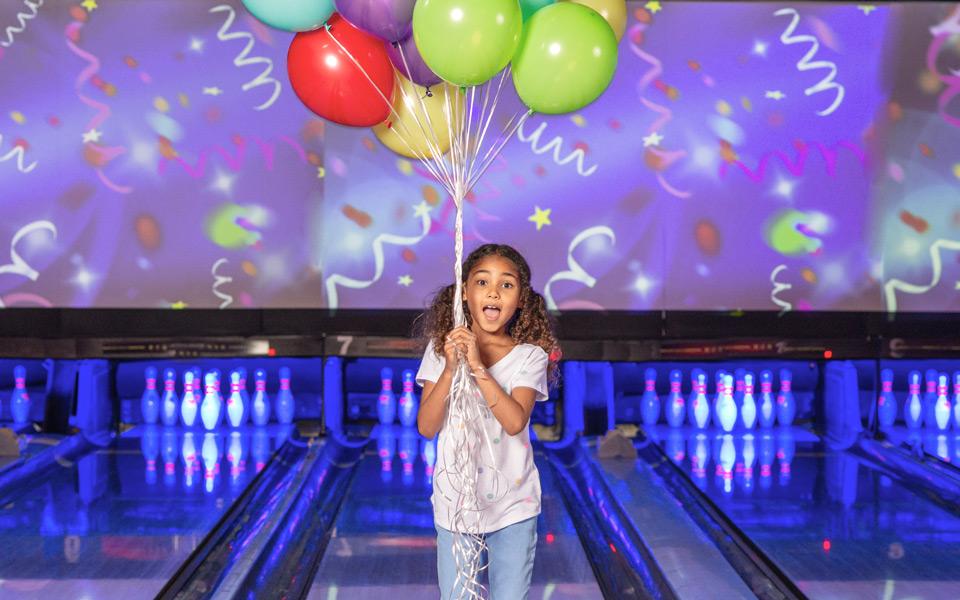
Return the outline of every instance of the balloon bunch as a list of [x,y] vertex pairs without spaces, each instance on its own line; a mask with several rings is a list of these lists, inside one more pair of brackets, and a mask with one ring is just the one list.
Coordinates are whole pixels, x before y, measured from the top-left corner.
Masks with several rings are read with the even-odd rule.
[[[347,126],[370,127],[381,143],[400,155],[417,159],[448,192],[456,205],[454,325],[466,324],[462,298],[463,200],[523,123],[532,113],[561,114],[578,110],[597,99],[611,82],[617,65],[617,45],[625,30],[626,0],[242,0],[253,16],[272,27],[297,32],[288,51],[287,70],[294,92],[311,111],[330,121]],[[455,509],[450,521],[458,536],[454,549],[461,594],[479,599],[484,591],[478,580],[479,558],[484,548],[482,517],[485,499],[476,490],[479,470],[496,471],[494,464],[483,464],[493,454],[482,423],[490,414],[464,359],[460,361],[452,384],[445,426],[447,473],[434,473],[436,492],[450,496]],[[510,101],[504,91],[510,77],[522,105]],[[497,106],[508,106],[509,118],[493,119]]]

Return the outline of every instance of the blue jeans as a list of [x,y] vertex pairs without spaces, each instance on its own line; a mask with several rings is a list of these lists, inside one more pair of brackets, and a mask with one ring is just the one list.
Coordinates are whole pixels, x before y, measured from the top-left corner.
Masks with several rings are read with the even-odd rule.
[[[527,600],[531,580],[537,541],[537,516],[508,526],[494,532],[485,534],[486,544],[490,600]],[[438,575],[442,600],[455,600],[461,596],[461,584],[457,580],[457,571],[453,551],[455,535],[437,525]]]

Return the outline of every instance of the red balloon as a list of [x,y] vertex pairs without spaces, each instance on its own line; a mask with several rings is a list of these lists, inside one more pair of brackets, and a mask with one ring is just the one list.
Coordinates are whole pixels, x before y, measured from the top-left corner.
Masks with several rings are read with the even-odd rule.
[[390,114],[394,83],[394,71],[383,41],[355,27],[335,13],[328,22],[329,27],[297,34],[289,46],[287,63],[289,79],[296,94],[311,111],[328,120],[348,126],[369,127],[385,121]]

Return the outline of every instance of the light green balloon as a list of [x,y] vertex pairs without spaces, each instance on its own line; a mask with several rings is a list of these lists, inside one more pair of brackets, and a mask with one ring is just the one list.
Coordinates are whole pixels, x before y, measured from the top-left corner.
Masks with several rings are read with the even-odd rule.
[[507,66],[514,54],[521,36],[523,21],[518,0],[418,0],[415,6],[413,20],[413,34],[417,48],[428,67],[441,78],[456,85],[469,86],[482,84]]
[[533,111],[546,114],[559,114],[572,112],[589,104],[599,97],[611,82],[617,65],[617,39],[612,29],[600,14],[585,6],[574,3],[557,3],[538,10],[525,25],[522,39],[513,61],[513,80],[520,98]]
[[556,2],[556,0],[520,0],[520,4],[522,12],[523,18],[526,21],[537,11],[546,6]]

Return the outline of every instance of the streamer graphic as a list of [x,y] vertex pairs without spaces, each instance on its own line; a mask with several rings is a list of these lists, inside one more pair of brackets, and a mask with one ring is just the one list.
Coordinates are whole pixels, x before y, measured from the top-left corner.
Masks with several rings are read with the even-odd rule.
[[[158,164],[158,173],[162,175],[166,172],[168,162],[178,163],[193,179],[200,179],[204,177],[207,171],[207,164],[212,155],[217,155],[221,156],[229,169],[235,172],[240,172],[246,163],[248,142],[247,138],[238,135],[233,137],[232,142],[236,149],[233,153],[220,145],[202,150],[199,158],[193,166],[180,157],[170,158],[162,157]],[[264,160],[268,171],[273,171],[277,143],[254,137],[252,139]],[[295,150],[302,163],[308,162],[306,152],[298,142],[289,136],[279,136],[279,140]]]
[[940,72],[936,64],[936,59],[944,45],[955,35],[960,34],[960,7],[956,7],[947,19],[930,29],[931,33],[934,37],[928,48],[926,56],[926,66],[946,87],[940,94],[938,101],[938,110],[941,117],[944,121],[955,127],[960,127],[960,118],[949,114],[946,109],[950,102],[960,94],[960,70],[953,71],[949,76]]
[[45,0],[24,0],[24,4],[31,12],[18,12],[15,17],[17,24],[6,27],[5,32],[6,39],[0,39],[0,47],[4,48],[8,48],[12,46],[15,40],[14,39],[15,34],[23,33],[27,27],[27,22],[34,19],[38,14],[39,8],[43,6]]
[[[79,35],[84,23],[78,21],[72,21],[65,29],[67,45],[71,51],[85,61],[88,65],[78,76],[75,82],[75,89],[78,97],[84,103],[98,112],[88,123],[85,129],[89,131],[102,125],[111,115],[110,107],[87,96],[82,93],[82,87],[99,72],[101,64],[97,57],[77,46],[74,41],[79,39]],[[86,147],[97,153],[105,163],[126,152],[125,148],[118,146],[100,146],[89,142]],[[133,191],[133,187],[117,185],[105,173],[102,167],[97,167],[96,172],[103,185],[118,193],[127,194]]]
[[544,122],[531,134],[527,135],[523,129],[527,122],[523,122],[517,132],[517,136],[520,141],[529,145],[535,154],[540,155],[552,152],[552,159],[555,164],[562,166],[575,161],[577,174],[585,178],[590,176],[597,170],[598,164],[585,169],[584,165],[585,153],[579,147],[565,156],[561,156],[564,139],[558,135],[544,145],[540,145],[541,138],[549,123]]
[[[660,131],[673,117],[673,112],[667,107],[651,101],[644,97],[645,91],[652,82],[656,81],[663,72],[662,62],[656,57],[643,50],[637,42],[648,26],[643,23],[638,23],[631,26],[627,33],[628,44],[632,52],[642,60],[651,66],[643,75],[637,85],[637,93],[643,105],[660,116],[649,128],[648,133],[654,133]],[[662,172],[657,172],[657,179],[662,189],[673,196],[683,199],[691,197],[693,192],[685,190],[680,190],[668,182]],[[686,155],[686,151],[677,151],[671,154],[670,164]]]
[[783,271],[787,270],[787,265],[781,264],[774,268],[769,277],[770,282],[773,286],[770,296],[771,301],[776,305],[781,308],[779,314],[783,314],[793,309],[793,305],[789,302],[783,300],[778,297],[778,293],[792,289],[792,284],[778,281],[777,276]]
[[[817,142],[795,141],[794,146],[796,150],[796,159],[794,160],[787,156],[784,152],[777,150],[766,153],[761,158],[756,169],[751,169],[740,160],[736,160],[732,164],[740,168],[747,177],[755,183],[759,183],[764,180],[769,162],[775,158],[780,160],[790,173],[798,177],[804,174],[805,169],[811,146],[817,150],[825,161],[827,173],[831,176],[835,175],[837,161],[840,149],[845,149],[853,153],[863,168],[867,167],[868,157],[866,151],[852,141],[841,141],[829,147]],[[721,177],[725,176],[731,163],[721,162],[719,169],[719,173]]]
[[[20,276],[35,282],[39,276],[39,272],[24,260],[17,251],[16,247],[21,240],[31,234],[40,231],[48,231],[56,240],[58,233],[57,228],[52,222],[45,220],[38,220],[30,223],[20,228],[12,237],[9,247],[10,263],[0,265],[0,274],[10,274]],[[24,300],[36,301],[41,304],[45,301],[49,304],[44,298],[30,294],[11,294],[0,300],[0,308]]]
[[594,226],[580,232],[571,242],[567,250],[567,270],[556,273],[547,281],[544,287],[544,295],[548,310],[556,310],[557,306],[551,291],[551,285],[557,281],[572,281],[580,283],[591,289],[596,285],[596,279],[584,270],[572,255],[575,249],[584,241],[594,236],[599,235],[607,237],[612,245],[616,243],[615,233],[607,226]]
[[[16,159],[15,163],[17,170],[23,173],[30,173],[37,165],[37,161],[33,161],[28,165],[24,165],[24,148],[20,145],[16,145],[5,154],[0,155],[0,163],[5,162],[9,160]],[[0,133],[0,146],[3,142],[3,135]]]
[[234,282],[232,277],[218,274],[219,268],[229,262],[226,258],[221,258],[212,265],[211,274],[214,278],[214,282],[212,286],[212,293],[221,300],[220,309],[223,309],[231,305],[234,301],[233,296],[220,291],[220,286]]
[[893,277],[884,283],[884,292],[888,313],[896,313],[898,304],[897,295],[898,291],[909,294],[918,295],[924,294],[938,285],[942,275],[942,266],[941,249],[960,251],[960,241],[945,239],[941,238],[936,240],[929,248],[932,270],[932,276],[930,284],[924,285],[913,284]]
[[255,78],[243,84],[240,88],[245,92],[263,85],[273,85],[273,91],[269,99],[254,108],[257,110],[265,110],[274,104],[282,90],[281,83],[270,76],[273,70],[273,63],[271,59],[260,56],[249,56],[255,45],[255,40],[252,34],[246,31],[234,32],[229,32],[236,18],[236,11],[231,5],[222,4],[209,9],[210,13],[224,12],[228,13],[224,22],[217,33],[217,38],[223,42],[234,40],[246,40],[245,47],[234,57],[233,64],[238,68],[259,64],[265,65],[264,70]]
[[380,234],[371,242],[371,249],[374,257],[375,269],[372,279],[362,280],[355,279],[339,274],[333,274],[326,279],[325,284],[329,308],[335,309],[339,306],[337,286],[355,289],[366,289],[382,277],[385,262],[383,250],[383,244],[403,246],[415,245],[429,234],[431,220],[428,211],[421,211],[421,233],[417,236],[400,236],[392,234]]
[[781,43],[785,45],[800,43],[807,43],[811,46],[807,52],[796,65],[798,71],[826,69],[830,72],[819,82],[812,86],[805,89],[805,95],[810,96],[814,94],[832,89],[836,92],[832,103],[826,109],[816,112],[820,116],[827,116],[833,113],[843,101],[845,93],[845,87],[834,80],[837,74],[837,68],[835,63],[825,60],[811,61],[820,48],[819,40],[815,36],[806,34],[800,35],[794,35],[800,20],[799,12],[792,8],[784,8],[774,12],[774,16],[791,16],[791,21],[779,38]]

